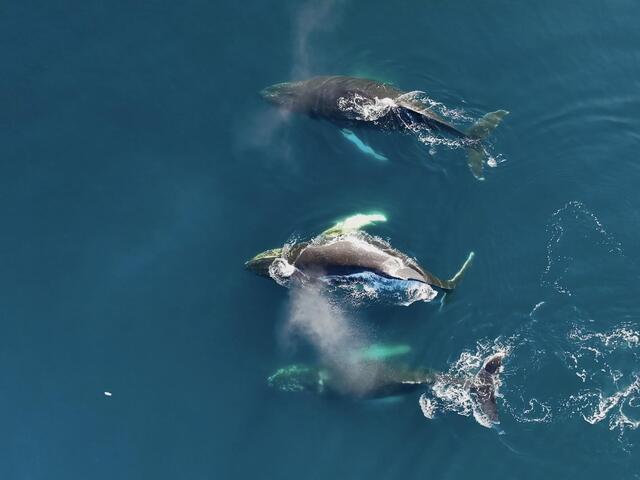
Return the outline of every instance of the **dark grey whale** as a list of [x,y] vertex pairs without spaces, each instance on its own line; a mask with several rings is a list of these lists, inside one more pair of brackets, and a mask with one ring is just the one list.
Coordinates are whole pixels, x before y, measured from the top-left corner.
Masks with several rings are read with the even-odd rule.
[[307,392],[329,396],[353,397],[363,399],[383,398],[403,395],[433,387],[438,381],[447,384],[457,384],[469,392],[473,402],[474,409],[480,417],[479,421],[483,425],[489,427],[499,423],[499,418],[496,400],[496,391],[499,384],[499,375],[502,368],[504,353],[497,353],[485,359],[478,373],[472,379],[461,379],[429,369],[411,369],[399,364],[379,362],[355,363],[352,368],[358,368],[360,373],[367,378],[366,388],[353,388],[352,379],[341,374],[339,369],[325,368],[306,365],[291,365],[278,370],[268,378],[268,385],[282,392]]
[[446,121],[413,96],[391,85],[367,79],[344,76],[320,76],[305,80],[275,84],[261,91],[261,95],[268,101],[284,109],[305,114],[311,117],[326,119],[342,127],[373,126],[389,129],[406,131],[417,125],[424,125],[433,130],[462,139],[466,142],[469,167],[476,178],[483,179],[483,165],[486,159],[486,152],[481,143],[509,112],[500,110],[486,114],[467,131],[463,131]]
[[245,263],[246,268],[262,276],[272,277],[274,266],[282,267],[277,270],[286,272],[286,276],[298,275],[311,279],[324,277],[328,275],[347,275],[351,273],[368,272],[384,277],[404,281],[415,281],[446,290],[453,290],[459,283],[464,273],[470,266],[474,257],[473,251],[459,270],[451,279],[444,280],[424,269],[416,260],[394,248],[388,243],[363,231],[363,228],[374,223],[386,221],[386,216],[379,214],[355,214],[339,222],[310,240],[261,252]]
[[314,241],[298,243],[288,250],[272,249],[258,254],[246,263],[247,268],[262,276],[269,276],[269,269],[274,261],[284,261],[306,276],[316,278],[326,275],[343,274],[366,271],[390,278],[402,280],[414,280],[446,290],[454,290],[474,258],[473,252],[455,275],[449,279],[442,279],[431,273],[418,264],[416,260],[403,253],[377,238],[362,232],[336,237],[327,236],[314,239]]

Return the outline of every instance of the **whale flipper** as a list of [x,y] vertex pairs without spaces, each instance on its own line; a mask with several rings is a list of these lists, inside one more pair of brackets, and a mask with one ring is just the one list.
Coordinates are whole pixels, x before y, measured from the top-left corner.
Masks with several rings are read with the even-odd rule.
[[347,140],[355,145],[358,150],[368,156],[380,161],[386,161],[389,159],[387,157],[375,151],[372,147],[361,140],[352,130],[345,129],[340,130],[343,137]]
[[333,226],[321,233],[320,236],[328,237],[342,235],[358,231],[369,225],[379,222],[386,222],[387,220],[383,214],[377,213],[373,213],[369,214],[355,214],[345,219],[338,222]]
[[469,139],[477,141],[477,143],[467,148],[467,162],[470,169],[475,178],[479,180],[484,180],[483,169],[488,155],[486,150],[479,142],[485,139],[499,125],[502,120],[509,112],[505,110],[499,110],[494,112],[490,112],[486,114],[467,130],[466,134]]
[[475,257],[475,253],[473,251],[469,253],[467,258],[461,267],[451,279],[447,280],[447,283],[452,287],[449,289],[454,289],[458,285],[467,269],[470,267]]
[[411,350],[411,346],[404,344],[398,344],[394,345],[390,344],[372,344],[360,349],[355,354],[356,359],[360,360],[379,361],[383,361],[389,358],[408,354]]
[[428,279],[430,283],[439,287],[446,290],[454,290],[460,282],[464,274],[472,264],[474,257],[475,259],[475,254],[472,250],[469,254],[467,258],[463,264],[453,277],[447,280],[443,280],[437,277],[429,272],[424,272]]

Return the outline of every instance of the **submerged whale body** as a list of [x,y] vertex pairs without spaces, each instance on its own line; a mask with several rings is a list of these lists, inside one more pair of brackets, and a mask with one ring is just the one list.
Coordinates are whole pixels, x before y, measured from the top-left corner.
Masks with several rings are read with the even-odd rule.
[[320,76],[305,80],[275,84],[262,90],[261,94],[267,101],[287,110],[306,114],[312,117],[327,119],[342,127],[371,126],[395,130],[412,131],[419,125],[463,140],[467,148],[469,167],[476,178],[483,179],[483,165],[486,160],[486,151],[480,142],[490,134],[508,112],[503,110],[488,113],[465,132],[445,120],[430,109],[410,92],[403,91],[391,85],[368,79],[344,76]]
[[[363,399],[385,398],[408,394],[433,387],[437,383],[458,384],[468,391],[472,399],[476,417],[483,426],[491,427],[499,423],[496,395],[504,354],[498,353],[486,359],[475,377],[466,379],[456,378],[428,369],[411,369],[402,365],[379,362],[369,362],[353,363],[352,368],[357,370],[355,374],[346,375],[338,369],[327,368],[305,365],[291,365],[278,370],[268,378],[268,386],[283,392],[306,392],[330,396],[353,397]],[[361,377],[367,379],[363,384]]]
[[354,228],[345,226],[355,217],[351,217],[329,229],[310,241],[297,243],[290,247],[273,249],[260,253],[246,263],[247,268],[262,276],[269,276],[280,283],[290,279],[305,282],[321,281],[325,283],[337,285],[355,283],[381,291],[391,291],[400,287],[407,289],[417,286],[424,287],[418,299],[431,301],[438,294],[432,287],[446,290],[454,290],[474,258],[473,251],[458,272],[450,279],[442,279],[426,270],[414,259],[394,248],[386,242],[361,230],[362,225],[358,225]]

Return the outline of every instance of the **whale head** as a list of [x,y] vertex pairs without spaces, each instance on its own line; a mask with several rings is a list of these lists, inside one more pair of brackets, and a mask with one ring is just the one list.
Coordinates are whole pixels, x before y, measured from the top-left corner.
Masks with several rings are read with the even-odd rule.
[[260,253],[245,263],[247,269],[261,276],[269,276],[269,268],[273,262],[273,261],[282,256],[282,248],[275,248]]
[[267,101],[277,106],[289,109],[295,108],[300,102],[302,98],[304,90],[303,88],[304,82],[285,82],[272,85],[263,89],[259,94]]

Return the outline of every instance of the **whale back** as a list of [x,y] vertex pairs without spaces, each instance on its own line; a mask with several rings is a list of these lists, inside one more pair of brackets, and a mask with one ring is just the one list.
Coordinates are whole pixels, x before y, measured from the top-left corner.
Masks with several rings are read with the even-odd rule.
[[390,247],[385,248],[355,236],[346,236],[329,242],[309,245],[300,252],[294,262],[295,267],[305,272],[317,275],[345,274],[361,271],[369,271],[392,278],[404,280],[416,280],[426,283],[430,283],[425,273],[415,262],[411,263],[406,261],[406,257]]
[[464,133],[454,127],[430,109],[410,92],[409,94],[391,85],[368,79],[344,76],[318,76],[306,80],[277,84],[263,90],[262,94],[268,100],[288,110],[307,114],[312,117],[325,118],[344,126],[375,124],[387,128],[400,130],[416,124],[426,124],[430,127],[458,136],[465,137]]
[[300,92],[299,99],[299,107],[309,115],[338,120],[346,119],[344,107],[340,101],[357,101],[357,99],[373,102],[376,98],[381,99],[387,98],[392,100],[403,94],[404,92],[390,85],[371,80],[342,76],[327,76],[323,77],[315,77],[299,83]]

